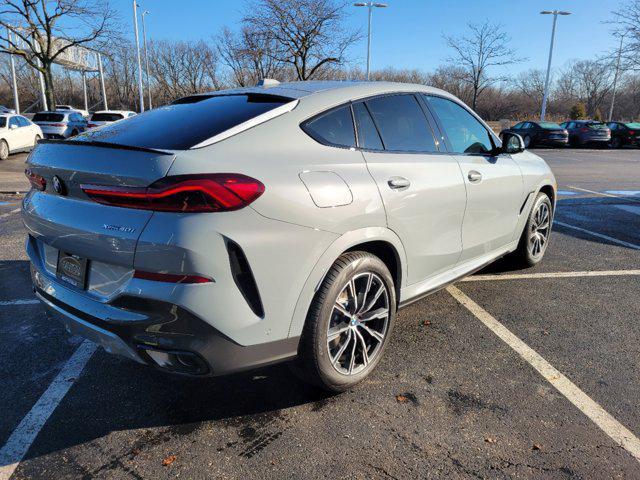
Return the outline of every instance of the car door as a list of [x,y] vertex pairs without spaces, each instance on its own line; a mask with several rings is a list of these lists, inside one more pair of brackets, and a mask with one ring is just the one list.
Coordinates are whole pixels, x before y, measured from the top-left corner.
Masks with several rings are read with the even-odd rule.
[[17,116],[13,116],[9,118],[8,126],[7,139],[11,151],[17,150],[25,147],[24,130],[21,126],[19,120]]
[[463,249],[460,262],[471,260],[499,250],[514,240],[514,234],[524,200],[522,175],[519,167],[510,155],[491,153],[497,140],[488,130],[480,120],[465,107],[451,99],[430,95],[424,96],[443,134],[443,140],[461,168],[467,192],[467,200],[462,229],[462,239]]
[[369,170],[377,184],[386,210],[388,227],[400,237],[405,249],[408,264],[407,285],[416,283],[454,267],[462,251],[461,233],[466,197],[464,184],[459,166],[453,157],[441,150],[425,107],[416,94],[395,94],[370,98],[363,102],[357,102],[352,105],[358,134],[358,145],[362,150]]
[[35,137],[36,133],[32,123],[26,118],[21,116],[17,116],[18,120],[20,124],[20,129],[22,138],[24,142],[23,147],[32,147],[35,142]]

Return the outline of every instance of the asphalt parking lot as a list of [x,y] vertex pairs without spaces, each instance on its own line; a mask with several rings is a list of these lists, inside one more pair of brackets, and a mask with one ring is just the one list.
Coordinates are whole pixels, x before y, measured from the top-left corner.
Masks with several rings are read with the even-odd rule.
[[[640,328],[640,150],[537,150],[550,163],[559,183],[559,198],[551,244],[541,265],[525,271],[511,271],[500,263],[400,311],[391,344],[376,372],[358,388],[335,397],[321,393],[296,380],[283,365],[231,377],[201,380],[169,376],[109,354],[65,333],[32,297],[24,247],[24,231],[17,211],[21,195],[0,194],[0,407],[0,478],[250,478],[281,479],[290,478],[640,478]],[[24,154],[0,163],[0,191],[19,190],[20,179],[5,172],[21,172]],[[17,183],[3,189],[2,181],[9,178]]]

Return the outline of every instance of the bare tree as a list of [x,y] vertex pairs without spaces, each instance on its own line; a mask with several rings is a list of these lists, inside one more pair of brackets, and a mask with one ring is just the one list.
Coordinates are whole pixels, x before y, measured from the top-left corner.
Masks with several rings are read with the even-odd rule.
[[263,41],[269,41],[270,48],[264,52],[276,61],[288,65],[294,69],[297,79],[304,80],[321,77],[329,68],[345,64],[345,50],[360,38],[360,33],[350,31],[344,27],[345,11],[346,3],[338,0],[253,0],[250,4],[250,12],[243,18],[243,26],[253,34],[263,36]]
[[217,43],[217,51],[221,61],[231,72],[231,83],[242,87],[252,85],[263,78],[272,78],[281,77],[285,72],[284,64],[268,53],[275,50],[274,40],[262,33],[253,31],[250,27],[244,26],[238,34],[225,27],[216,39]]
[[614,16],[615,34],[624,36],[624,41],[625,45],[622,51],[622,54],[625,61],[625,65],[630,69],[640,70],[640,0],[629,0],[620,4],[620,8],[613,12]]
[[586,112],[589,116],[593,116],[604,106],[604,102],[611,90],[612,82],[612,73],[609,63],[592,60],[583,60],[575,62],[562,72],[558,81],[558,97],[561,99],[569,99],[572,104],[579,102],[584,104],[586,108]]
[[156,88],[156,96],[160,102],[167,102],[182,96],[198,93],[219,88],[216,74],[217,64],[217,57],[213,48],[204,41],[191,42],[181,41],[175,42],[163,41],[151,42],[149,48],[151,72]]
[[2,0],[0,11],[0,40],[4,52],[20,56],[33,68],[41,72],[44,78],[46,102],[52,109],[55,105],[55,94],[52,70],[52,66],[58,58],[73,47],[88,46],[112,33],[116,16],[107,0]]
[[476,110],[478,98],[486,88],[505,78],[491,75],[492,67],[506,66],[519,62],[515,50],[508,47],[510,39],[503,29],[502,25],[485,22],[481,24],[469,23],[470,35],[458,37],[443,36],[449,47],[455,51],[454,55],[447,59],[449,63],[461,67],[464,72],[463,80],[472,87],[472,108]]

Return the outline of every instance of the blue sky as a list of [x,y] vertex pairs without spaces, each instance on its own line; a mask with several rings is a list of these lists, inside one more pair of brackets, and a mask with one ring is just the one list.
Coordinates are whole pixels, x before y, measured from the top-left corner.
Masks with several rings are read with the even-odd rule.
[[[517,71],[532,68],[546,68],[552,16],[538,14],[542,10],[561,9],[571,11],[571,16],[559,17],[554,56],[554,69],[562,68],[572,59],[591,59],[617,46],[610,34],[610,26],[602,22],[611,18],[611,11],[619,6],[621,0],[386,0],[390,8],[375,10],[373,25],[372,69],[390,66],[401,68],[415,68],[430,71],[443,62],[449,53],[441,34],[456,35],[464,34],[466,23],[486,20],[502,23],[512,39],[512,47],[529,59],[512,68]],[[225,25],[235,29],[243,15],[244,0],[137,0],[153,14],[147,17],[147,36],[156,39],[196,39],[207,38],[216,33]],[[366,9],[351,7],[348,22],[351,26],[366,29]],[[113,4],[121,13],[125,25],[131,26],[132,6],[129,0],[113,0]],[[367,42],[363,41],[350,52],[354,60],[364,64]]]

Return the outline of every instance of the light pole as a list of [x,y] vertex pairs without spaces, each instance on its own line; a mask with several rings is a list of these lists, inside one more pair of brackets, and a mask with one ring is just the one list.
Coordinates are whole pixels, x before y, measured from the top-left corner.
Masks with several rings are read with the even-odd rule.
[[145,9],[142,13],[143,43],[144,47],[145,65],[146,82],[147,86],[148,98],[148,108],[152,110],[152,103],[150,86],[149,73],[149,63],[148,56],[147,41],[145,21],[145,16],[152,13]]
[[138,76],[139,99],[140,107],[140,112],[144,112],[144,102],[143,83],[142,74],[141,59],[139,41],[139,37],[137,15],[137,4],[135,0],[133,0],[133,11],[134,29],[136,49],[137,54]]
[[615,101],[616,91],[619,74],[623,42],[625,34],[624,33],[620,35],[620,44],[617,57],[616,66],[613,83],[612,90],[612,97],[608,117],[608,121],[611,122],[612,120]]
[[565,11],[554,10],[552,11],[543,11],[539,13],[546,15],[551,14],[554,16],[553,21],[552,31],[549,54],[547,70],[542,104],[540,120],[543,121],[545,120],[546,108],[548,99],[548,95],[550,75],[550,71],[552,60],[553,50],[554,46],[557,17],[559,15],[569,15],[572,13]]
[[366,76],[366,80],[369,81],[370,79],[370,74],[371,40],[371,32],[372,16],[373,8],[384,8],[389,5],[381,3],[375,3],[370,1],[368,2],[362,2],[354,3],[354,6],[359,7],[368,7],[368,29],[367,52],[367,59]]

